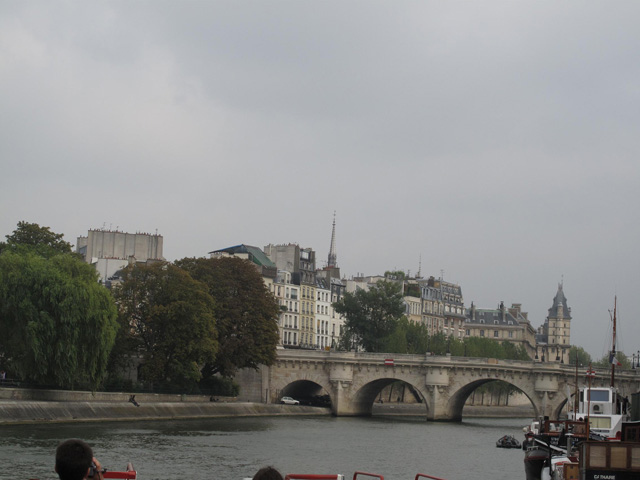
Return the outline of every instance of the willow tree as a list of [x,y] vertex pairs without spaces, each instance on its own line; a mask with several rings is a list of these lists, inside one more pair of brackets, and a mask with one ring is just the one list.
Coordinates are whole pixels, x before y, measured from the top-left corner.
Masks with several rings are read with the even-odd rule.
[[134,349],[133,353],[141,354],[143,358],[141,373],[142,379],[161,387],[182,390],[193,388],[200,379],[202,366],[215,359],[218,348],[213,298],[208,294],[206,285],[193,279],[187,272],[171,264],[160,262],[150,265],[132,265],[123,270],[123,282],[113,290],[119,309],[119,320],[128,334],[127,338],[118,337]]
[[0,348],[10,373],[25,380],[42,384],[73,388],[78,386],[96,388],[104,377],[109,353],[113,345],[117,329],[116,310],[111,294],[99,284],[95,270],[90,266],[71,254],[60,254],[47,258],[37,253],[38,249],[21,248],[16,251],[5,250],[0,256]]
[[280,310],[275,298],[265,285],[261,275],[252,262],[236,257],[225,257],[221,258],[185,258],[175,263],[187,271],[196,279],[206,284],[209,294],[214,298],[220,349],[214,361],[207,364],[202,370],[203,378],[208,378],[216,374],[231,378],[238,369],[245,368],[257,369],[259,365],[272,365],[276,358],[276,348],[279,337],[277,321]]

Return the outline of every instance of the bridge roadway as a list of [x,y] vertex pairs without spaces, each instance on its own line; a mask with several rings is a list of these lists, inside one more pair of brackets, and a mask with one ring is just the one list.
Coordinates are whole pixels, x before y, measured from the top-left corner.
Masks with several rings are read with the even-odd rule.
[[[424,405],[427,420],[460,421],[465,401],[477,387],[494,380],[501,380],[513,385],[523,392],[531,402],[536,414],[557,418],[568,398],[567,393],[573,395],[575,383],[575,367],[556,362],[523,361],[444,356],[384,354],[298,350],[278,350],[278,359],[272,367],[262,366],[259,372],[243,370],[236,378],[241,388],[241,396],[253,401],[276,403],[284,395],[299,397],[326,394],[330,395],[333,414],[337,416],[371,416],[373,403],[382,389],[393,382],[402,381],[411,385],[418,393]],[[629,397],[640,389],[640,372],[636,370],[616,371],[616,385],[622,395]],[[596,377],[592,382],[592,386],[607,386],[610,382],[610,371],[596,369]],[[587,367],[580,367],[578,373],[578,385],[584,385]]]

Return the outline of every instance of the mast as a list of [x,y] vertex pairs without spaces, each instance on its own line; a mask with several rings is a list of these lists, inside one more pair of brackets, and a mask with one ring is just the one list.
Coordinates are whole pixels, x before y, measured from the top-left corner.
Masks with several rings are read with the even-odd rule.
[[610,386],[614,388],[615,382],[615,365],[616,359],[615,361],[616,347],[616,321],[617,299],[617,295],[614,299],[614,309],[612,321],[613,323],[613,332],[612,349],[610,353],[611,373],[611,377]]
[[578,401],[579,397],[578,392],[578,351],[576,348],[576,358],[575,379],[574,401],[573,403],[574,409],[574,413],[573,417],[574,421],[577,420]]

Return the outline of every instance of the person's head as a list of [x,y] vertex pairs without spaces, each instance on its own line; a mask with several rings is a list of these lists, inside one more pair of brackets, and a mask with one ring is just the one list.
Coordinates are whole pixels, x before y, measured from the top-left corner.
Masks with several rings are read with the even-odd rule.
[[70,439],[60,443],[57,448],[56,453],[56,457],[55,470],[58,474],[61,480],[81,480],[87,477],[93,458],[93,453],[91,448],[88,444],[81,440],[75,439]]
[[282,475],[273,467],[269,466],[261,469],[255,474],[252,480],[283,480]]

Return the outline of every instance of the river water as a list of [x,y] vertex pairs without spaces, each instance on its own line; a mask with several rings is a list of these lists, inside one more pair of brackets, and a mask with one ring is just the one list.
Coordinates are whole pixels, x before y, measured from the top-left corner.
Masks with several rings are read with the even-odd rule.
[[123,423],[110,423],[0,426],[0,480],[41,479],[57,479],[53,469],[55,449],[59,441],[73,437],[85,439],[91,446],[105,468],[123,471],[127,462],[132,461],[140,480],[189,480],[196,479],[239,480],[252,476],[261,466],[272,465],[284,473],[344,474],[346,480],[351,480],[355,470],[378,473],[391,480],[413,480],[418,472],[453,480],[524,480],[522,449],[497,449],[494,442],[503,435],[512,434],[522,440],[522,427],[528,423],[528,418],[469,418],[460,423],[427,422],[419,417],[374,417],[369,418],[301,417],[265,417]]

